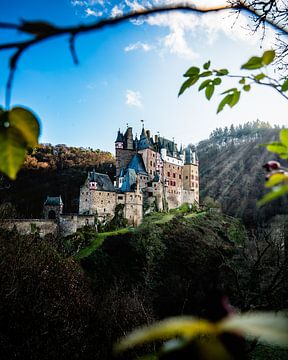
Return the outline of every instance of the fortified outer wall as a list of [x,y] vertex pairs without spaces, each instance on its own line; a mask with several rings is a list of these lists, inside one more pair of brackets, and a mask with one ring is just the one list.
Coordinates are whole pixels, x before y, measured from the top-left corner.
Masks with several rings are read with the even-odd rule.
[[84,227],[85,226],[95,226],[95,219],[94,215],[86,215],[68,214],[64,214],[66,215],[62,215],[61,214],[59,226],[60,224],[60,233],[62,236],[66,236],[70,235],[74,233],[80,228]]
[[9,219],[5,220],[1,220],[0,224],[0,228],[3,228],[8,230],[12,230],[16,227],[17,231],[22,235],[26,235],[35,233],[39,233],[40,237],[44,237],[45,235],[50,234],[57,235],[59,229],[58,225],[55,220],[33,219]]

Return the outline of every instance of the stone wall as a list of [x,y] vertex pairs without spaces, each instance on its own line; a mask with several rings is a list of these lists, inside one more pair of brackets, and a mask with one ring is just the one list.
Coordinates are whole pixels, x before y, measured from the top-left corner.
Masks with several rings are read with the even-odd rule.
[[194,191],[195,195],[195,199],[199,204],[199,169],[197,164],[186,164],[188,165],[184,165],[183,172],[183,189],[186,190]]
[[141,222],[143,217],[143,196],[140,191],[135,191],[137,192],[128,192],[124,194],[125,198],[124,216],[127,220],[128,221],[128,225],[136,226],[140,225]]
[[95,216],[93,215],[86,215],[68,214],[64,214],[66,215],[61,215],[60,220],[60,232],[62,236],[66,236],[70,235],[74,233],[79,229],[85,226],[95,226]]
[[87,215],[85,214],[93,215],[97,214],[98,218],[102,218],[113,217],[116,205],[116,192],[106,191],[90,190],[89,187],[88,182],[84,182],[86,183],[80,188],[79,215]]
[[17,231],[22,235],[26,235],[35,233],[39,233],[40,237],[44,237],[45,235],[50,234],[57,235],[59,229],[58,225],[55,220],[33,219],[9,219],[5,220],[1,220],[0,227],[8,230],[12,230],[16,227]]
[[193,204],[195,201],[195,193],[194,191],[184,190],[182,192],[182,203],[184,203]]

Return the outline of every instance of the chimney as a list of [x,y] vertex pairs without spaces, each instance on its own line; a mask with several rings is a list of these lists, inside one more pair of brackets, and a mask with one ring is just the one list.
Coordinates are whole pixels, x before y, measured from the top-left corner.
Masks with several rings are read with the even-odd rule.
[[149,141],[150,139],[150,130],[146,130],[146,135],[148,139]]

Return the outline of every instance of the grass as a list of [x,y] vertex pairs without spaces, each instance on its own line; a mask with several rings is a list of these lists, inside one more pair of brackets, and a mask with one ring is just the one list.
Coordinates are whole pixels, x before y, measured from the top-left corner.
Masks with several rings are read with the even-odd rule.
[[97,234],[94,240],[92,240],[90,244],[85,248],[80,251],[79,252],[75,257],[75,259],[79,260],[88,256],[96,250],[103,242],[107,237],[127,233],[133,229],[130,228],[124,228],[109,232],[99,233]]
[[191,218],[205,215],[207,213],[206,211],[202,211],[198,213],[190,213],[184,216],[186,218]]

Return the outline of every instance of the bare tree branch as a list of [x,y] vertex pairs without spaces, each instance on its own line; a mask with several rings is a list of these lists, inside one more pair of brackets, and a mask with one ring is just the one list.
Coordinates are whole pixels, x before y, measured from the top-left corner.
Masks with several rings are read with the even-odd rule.
[[[184,2],[176,5],[157,6],[149,8],[144,8],[140,10],[129,12],[120,16],[112,17],[108,18],[88,24],[82,24],[74,26],[64,27],[57,26],[46,22],[28,22],[24,21],[19,24],[8,23],[0,22],[0,28],[8,30],[17,30],[18,32],[31,35],[32,39],[0,44],[0,50],[16,49],[11,58],[10,65],[10,72],[6,87],[6,106],[9,107],[13,79],[16,67],[22,54],[31,47],[44,41],[52,38],[69,35],[69,46],[74,63],[78,63],[78,60],[75,49],[75,37],[80,34],[83,34],[119,24],[125,21],[158,13],[163,13],[178,10],[184,10],[199,13],[216,12],[229,9],[241,11],[243,10],[258,18],[258,23],[269,23],[277,30],[288,35],[288,28],[285,21],[281,21],[274,15],[274,11],[279,10],[277,6],[276,0],[250,2],[246,0],[232,0],[222,5],[206,6],[202,4],[196,4]],[[285,18],[284,15],[287,14],[280,11],[281,20]]]

